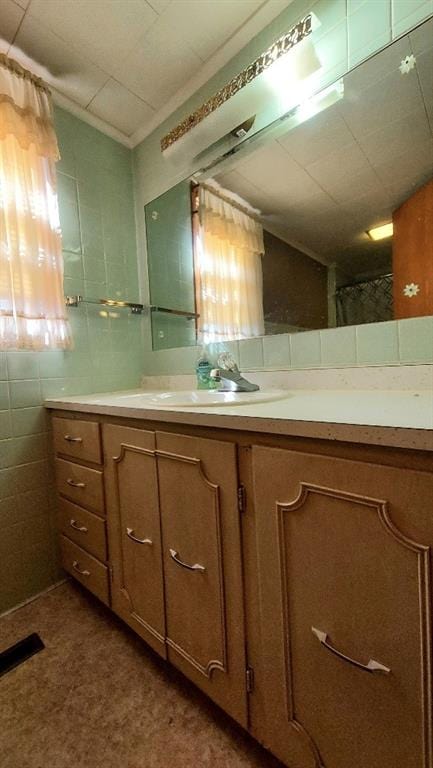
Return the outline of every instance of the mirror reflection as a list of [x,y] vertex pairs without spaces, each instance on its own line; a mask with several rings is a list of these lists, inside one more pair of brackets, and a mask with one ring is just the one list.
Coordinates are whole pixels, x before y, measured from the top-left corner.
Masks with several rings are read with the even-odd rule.
[[346,75],[343,79],[290,112],[285,120],[238,146],[237,150],[207,171],[185,180],[145,207],[154,348],[160,348],[372,322],[433,314],[433,46],[432,25],[429,21]]

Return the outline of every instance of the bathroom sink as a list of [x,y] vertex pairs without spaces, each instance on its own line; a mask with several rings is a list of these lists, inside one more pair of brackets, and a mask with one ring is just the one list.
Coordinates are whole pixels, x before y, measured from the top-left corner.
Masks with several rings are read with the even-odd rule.
[[258,404],[286,398],[289,394],[284,390],[261,390],[253,392],[240,393],[232,392],[219,392],[215,390],[187,390],[183,391],[155,392],[141,392],[112,395],[111,398],[121,401],[124,406],[151,408],[158,407],[162,408],[197,407],[222,407]]

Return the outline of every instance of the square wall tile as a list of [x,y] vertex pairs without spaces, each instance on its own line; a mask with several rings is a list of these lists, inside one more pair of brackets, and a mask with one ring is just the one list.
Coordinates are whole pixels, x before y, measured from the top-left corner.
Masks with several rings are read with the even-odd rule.
[[352,67],[391,41],[391,9],[390,0],[366,0],[361,4],[349,4],[348,27],[349,66]]
[[10,403],[12,408],[20,408],[33,406],[41,404],[41,392],[39,380],[32,380],[24,381],[10,381]]
[[8,376],[7,371],[7,360],[6,353],[1,353],[0,351],[0,381],[2,381],[7,380]]
[[26,379],[26,380],[38,378],[39,374],[38,355],[34,352],[11,352],[7,354],[7,367],[9,380],[13,380]]
[[286,334],[279,334],[272,336],[267,336],[263,337],[263,360],[265,368],[278,368],[285,369],[290,367],[290,351],[289,336]]
[[433,13],[433,0],[391,0],[392,4],[392,29],[393,37],[396,37],[411,29],[421,21]]
[[81,241],[80,224],[78,208],[78,204],[67,200],[62,204],[60,206],[60,223],[62,235],[62,247],[64,251],[69,251],[75,253],[81,253],[82,248]]
[[47,415],[45,408],[41,406],[15,409],[10,412],[12,425],[12,432],[15,437],[37,434],[47,431],[48,426]]
[[0,382],[0,410],[6,410],[10,407],[9,398],[9,389],[8,382]]
[[242,340],[239,341],[239,366],[242,371],[254,368],[263,368],[263,350],[262,337],[259,338],[254,338]]
[[402,363],[409,362],[424,362],[433,363],[433,317],[423,317],[406,319],[398,321],[400,360]]
[[12,433],[11,421],[10,414],[10,410],[2,410],[0,413],[0,441],[10,437]]
[[398,339],[398,327],[395,321],[375,323],[356,326],[357,363],[369,365],[392,363],[398,362],[399,358]]
[[291,364],[291,368],[300,368],[317,367],[321,365],[320,331],[313,331],[311,332],[302,332],[289,335]]
[[356,334],[354,326],[345,327],[325,330],[320,332],[321,342],[322,365],[328,366],[351,365],[356,365]]

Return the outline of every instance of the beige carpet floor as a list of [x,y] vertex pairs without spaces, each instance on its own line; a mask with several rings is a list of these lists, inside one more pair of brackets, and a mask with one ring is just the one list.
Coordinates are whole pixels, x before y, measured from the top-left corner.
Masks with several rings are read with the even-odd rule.
[[46,645],[44,650],[0,678],[0,768],[202,768],[278,768],[281,764],[275,760],[179,674],[152,654],[143,642],[97,601],[68,582],[0,620],[0,652],[32,632],[38,632]]

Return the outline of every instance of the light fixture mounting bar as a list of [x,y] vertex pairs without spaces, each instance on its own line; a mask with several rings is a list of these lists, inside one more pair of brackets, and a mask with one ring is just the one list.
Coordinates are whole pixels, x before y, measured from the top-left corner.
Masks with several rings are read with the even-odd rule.
[[312,14],[309,14],[297,24],[288,32],[277,39],[274,43],[228,83],[197,109],[165,135],[160,140],[161,151],[165,151],[190,130],[198,124],[247,85],[269,68],[272,64],[289,51],[312,32]]

